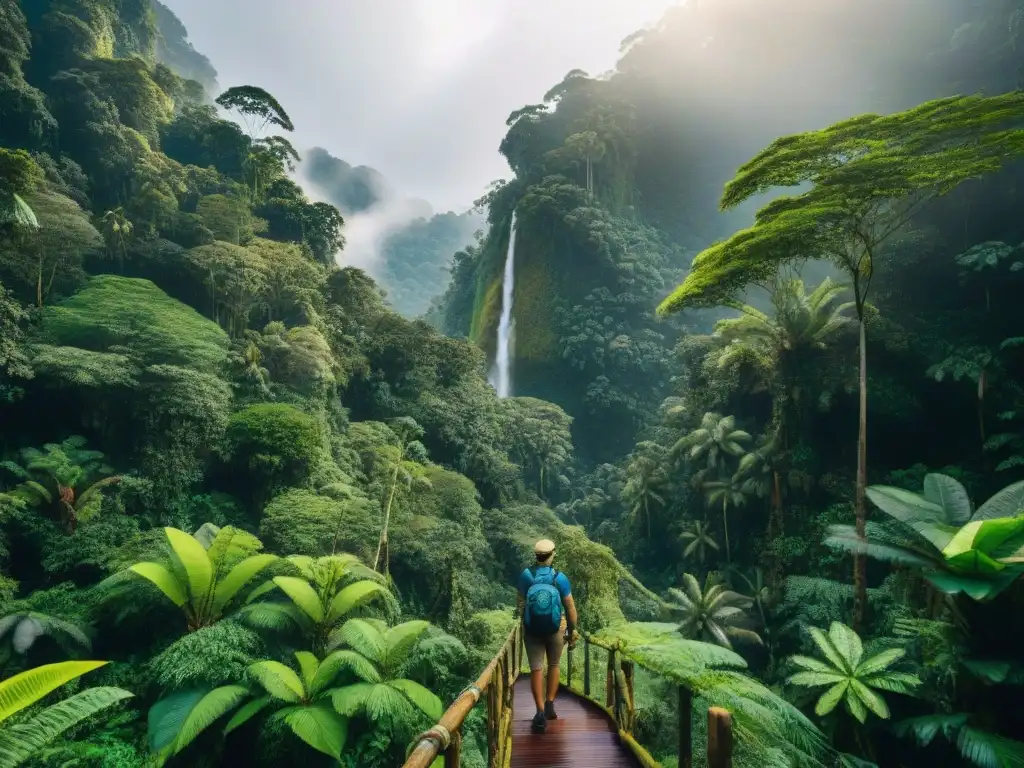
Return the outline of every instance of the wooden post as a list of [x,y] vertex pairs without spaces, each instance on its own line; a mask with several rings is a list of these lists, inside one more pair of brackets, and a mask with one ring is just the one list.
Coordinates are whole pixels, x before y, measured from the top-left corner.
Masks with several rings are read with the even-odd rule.
[[606,707],[610,710],[614,711],[614,689],[615,667],[615,651],[609,649],[608,656],[606,678]]
[[584,692],[585,696],[591,696],[591,651],[590,644],[586,636],[584,639]]
[[732,728],[731,715],[727,710],[712,706],[708,711],[707,768],[732,768]]
[[678,713],[679,727],[678,760],[679,768],[692,768],[692,692],[684,686],[678,686]]
[[451,735],[451,742],[444,756],[444,768],[461,768],[461,747],[462,739],[461,730],[456,730]]
[[500,751],[501,707],[501,697],[500,684],[502,679],[501,660],[493,670],[491,680],[487,690],[488,698],[487,703],[488,709],[487,714],[488,768],[500,768]]
[[635,716],[636,704],[634,694],[635,690],[634,681],[634,676],[635,668],[633,662],[623,659],[621,663],[625,684],[625,691],[627,700],[626,708],[628,724],[624,730],[632,735]]
[[566,671],[567,685],[566,683],[567,688],[571,688],[572,680],[573,652],[572,648],[567,648],[567,673]]

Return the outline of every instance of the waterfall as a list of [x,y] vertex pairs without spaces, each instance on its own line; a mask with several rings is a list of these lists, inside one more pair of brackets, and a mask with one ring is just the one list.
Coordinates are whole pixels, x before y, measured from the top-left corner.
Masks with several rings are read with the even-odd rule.
[[511,357],[514,338],[514,323],[512,317],[514,278],[514,255],[516,231],[516,213],[513,209],[511,221],[508,247],[502,285],[502,305],[497,337],[497,346],[494,365],[489,380],[501,399],[511,395]]

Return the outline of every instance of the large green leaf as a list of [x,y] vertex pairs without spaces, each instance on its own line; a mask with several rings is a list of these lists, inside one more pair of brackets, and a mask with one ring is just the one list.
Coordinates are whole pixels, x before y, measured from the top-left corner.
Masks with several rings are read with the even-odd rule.
[[834,672],[805,671],[794,674],[787,679],[789,683],[806,687],[832,686],[847,679],[845,675]]
[[249,690],[243,686],[231,685],[208,690],[192,690],[173,693],[155,703],[148,713],[149,748],[155,753],[175,754],[189,745],[205,728],[229,712],[249,695]]
[[926,475],[924,482],[924,499],[941,507],[945,514],[945,522],[958,526],[963,525],[970,520],[972,512],[972,506],[965,488],[955,479],[946,475],[935,473]]
[[443,705],[440,698],[420,684],[408,679],[389,680],[387,684],[399,691],[408,698],[411,703],[428,716],[431,720],[436,721],[440,719],[444,711]]
[[274,578],[274,582],[310,619],[319,624],[324,621],[325,615],[320,598],[308,582],[303,579],[295,577],[280,576]]
[[281,711],[279,715],[299,738],[315,749],[338,760],[346,743],[348,723],[347,718],[322,703],[309,706],[293,706]]
[[390,669],[398,669],[407,659],[409,655],[421,637],[430,627],[429,622],[421,620],[413,620],[390,627],[384,634],[384,640],[386,651],[386,666]]
[[864,660],[856,667],[856,676],[861,679],[865,677],[879,672],[886,669],[906,654],[903,648],[891,648]]
[[78,677],[107,664],[107,661],[69,661],[45,665],[28,670],[0,682],[0,722],[34,703],[52,691]]
[[208,597],[212,588],[213,570],[207,551],[203,547],[194,537],[176,528],[166,527],[164,530],[176,558],[183,568],[189,584],[189,593],[192,600],[197,606],[202,604]]
[[294,653],[299,667],[302,681],[306,691],[309,692],[318,670],[320,662],[313,653],[306,651],[298,651]]
[[965,726],[960,729],[957,741],[957,747],[964,758],[980,768],[1024,768],[1024,743],[984,731],[969,726]]
[[981,601],[988,599],[993,596],[995,583],[952,573],[928,572],[923,575],[931,584],[941,591],[952,596],[961,593],[967,594],[971,599]]
[[188,601],[188,596],[183,585],[178,580],[167,568],[160,564],[151,562],[143,562],[130,566],[129,570],[153,583],[156,587],[178,607],[182,607]]
[[[938,552],[933,559],[909,547],[893,543],[880,542],[858,536],[853,526],[845,525],[832,525],[828,529],[824,544],[831,548],[857,555],[862,555],[885,562],[921,568],[936,567]],[[948,538],[952,538],[951,532]]]
[[268,706],[273,700],[271,696],[267,695],[252,699],[239,708],[225,726],[224,732],[225,736],[241,726]]
[[899,736],[913,735],[920,747],[927,747],[938,733],[942,733],[948,739],[953,740],[958,730],[968,722],[968,715],[963,713],[955,713],[951,714],[933,714],[905,719],[892,725],[893,732]]
[[889,715],[889,709],[883,697],[860,681],[856,679],[851,679],[850,684],[852,693],[864,704],[866,708],[882,719],[888,719]]
[[841,653],[833,644],[829,636],[817,627],[809,627],[808,631],[811,637],[821,652],[836,669],[848,675],[852,673],[853,668],[849,666],[847,659]]
[[1000,518],[1012,518],[1024,511],[1024,481],[1020,481],[1004,488],[986,501],[973,515],[972,521]]
[[815,713],[820,716],[826,715],[834,709],[846,694],[849,684],[849,680],[847,679],[836,684],[825,692],[818,700],[815,707]]
[[948,559],[972,550],[984,553],[992,552],[1004,542],[1020,534],[1024,529],[1024,516],[1014,518],[1003,518],[979,520],[975,520],[962,527],[947,546],[943,550],[943,555]]
[[370,696],[378,685],[374,683],[357,683],[332,690],[331,697],[334,708],[343,715],[352,716],[356,715],[363,711]]
[[890,516],[908,525],[923,521],[937,523],[948,523],[945,510],[942,506],[915,493],[896,487],[881,485],[871,485],[866,490],[867,496],[877,507]]
[[369,660],[354,650],[344,649],[330,654],[322,661],[309,688],[310,696],[315,697],[328,688],[342,670],[348,670],[354,673],[361,680],[372,683],[382,682],[382,678],[376,666]]
[[220,614],[224,608],[251,579],[277,559],[276,555],[268,554],[250,556],[234,566],[228,574],[217,584],[214,597],[213,609],[216,615]]
[[279,662],[270,660],[263,660],[249,665],[249,672],[272,696],[286,702],[297,703],[303,700],[305,696],[305,689],[299,676],[290,668]]
[[327,616],[328,623],[333,624],[353,610],[376,598],[389,602],[393,600],[391,593],[385,586],[379,583],[367,580],[362,580],[345,587],[337,593],[331,602]]
[[839,622],[832,622],[829,631],[829,638],[833,645],[842,656],[845,662],[847,672],[852,673],[860,663],[863,655],[863,646],[858,634],[845,625]]
[[342,643],[355,650],[376,664],[383,665],[386,660],[387,647],[384,635],[385,630],[381,630],[372,621],[357,618],[348,620],[332,635],[330,643],[333,648]]
[[28,759],[34,753],[80,722],[117,703],[133,696],[130,692],[114,687],[98,687],[83,691],[47,708],[29,720],[6,728],[0,741],[0,768],[13,768]]

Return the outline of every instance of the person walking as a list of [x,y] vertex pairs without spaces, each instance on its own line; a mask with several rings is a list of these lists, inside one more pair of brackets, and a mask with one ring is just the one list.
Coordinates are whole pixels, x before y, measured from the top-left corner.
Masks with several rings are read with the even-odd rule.
[[[553,705],[559,686],[559,664],[563,647],[567,644],[571,650],[575,645],[575,629],[578,617],[568,578],[553,567],[555,544],[548,538],[535,543],[535,565],[524,570],[518,580],[518,606],[522,614],[525,644],[531,672],[531,689],[536,707],[531,728],[536,732],[544,732],[548,720],[558,719]],[[547,663],[546,687],[544,673],[545,659]]]

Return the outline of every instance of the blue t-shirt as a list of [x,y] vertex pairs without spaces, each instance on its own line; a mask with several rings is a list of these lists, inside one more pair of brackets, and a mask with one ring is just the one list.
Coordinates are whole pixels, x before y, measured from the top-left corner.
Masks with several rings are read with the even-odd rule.
[[[571,595],[571,587],[568,579],[563,572],[559,571],[553,583],[563,601]],[[534,584],[534,577],[529,568],[523,571],[519,578],[517,586],[519,593],[525,598],[528,590]],[[545,576],[552,570],[551,566],[537,566],[537,576]]]

